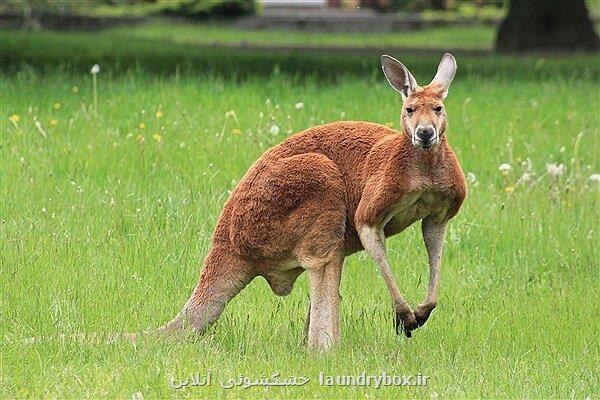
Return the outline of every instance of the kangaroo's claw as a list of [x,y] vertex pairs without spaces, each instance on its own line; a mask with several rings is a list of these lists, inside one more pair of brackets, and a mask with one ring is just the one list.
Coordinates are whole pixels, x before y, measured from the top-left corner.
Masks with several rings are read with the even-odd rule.
[[435,307],[435,304],[427,303],[423,304],[421,304],[416,307],[413,312],[414,314],[419,327],[423,326],[430,316],[431,313]]
[[412,331],[418,328],[418,324],[414,314],[411,310],[402,310],[396,312],[395,324],[396,328],[396,333],[399,334],[404,333],[408,339],[412,337]]

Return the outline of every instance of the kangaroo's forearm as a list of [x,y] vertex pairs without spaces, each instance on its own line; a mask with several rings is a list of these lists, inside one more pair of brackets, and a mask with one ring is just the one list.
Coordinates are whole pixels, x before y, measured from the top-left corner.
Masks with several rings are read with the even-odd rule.
[[428,255],[430,273],[430,277],[427,294],[423,303],[429,303],[435,305],[437,301],[439,289],[439,285],[441,274],[441,263],[443,246],[447,221],[439,221],[432,217],[427,217],[422,222],[422,232],[425,245]]

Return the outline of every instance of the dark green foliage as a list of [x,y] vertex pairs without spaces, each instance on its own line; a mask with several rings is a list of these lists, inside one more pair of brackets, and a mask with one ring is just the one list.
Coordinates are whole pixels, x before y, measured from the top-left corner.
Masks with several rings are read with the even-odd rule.
[[203,19],[215,17],[219,18],[226,17],[234,17],[246,15],[254,13],[256,8],[255,0],[216,0],[212,1],[200,0],[189,0],[163,1],[155,2],[159,4],[163,3],[165,8],[159,11],[166,14]]
[[[360,54],[345,52],[341,54],[328,51],[304,52],[299,50],[282,52],[250,49],[217,48],[210,46],[196,46],[128,37],[106,32],[100,41],[97,33],[36,33],[3,31],[2,54],[0,65],[4,72],[14,72],[26,65],[40,70],[53,69],[58,65],[69,71],[85,71],[96,62],[112,73],[122,73],[132,69],[157,74],[172,74],[178,72],[186,72],[198,74],[211,74],[241,78],[257,75],[267,76],[276,73],[305,76],[313,76],[323,80],[338,80],[346,74],[367,76],[380,73],[379,57],[378,53]],[[461,60],[460,74],[471,73],[483,77],[492,76],[496,79],[524,80],[550,78],[556,74],[569,77],[587,76],[598,80],[599,72],[596,56],[577,55],[569,57],[570,63],[563,62],[560,58],[546,58],[538,56],[509,57],[456,54]],[[426,75],[436,68],[440,55],[411,54],[411,68],[417,76]]]
[[237,17],[251,14],[256,11],[256,0],[250,0],[117,0],[96,1],[90,0],[70,1],[33,0],[29,1],[12,1],[2,5],[1,12],[26,16],[55,15],[82,15],[105,16],[120,16],[125,17],[151,15],[171,15],[196,19]]

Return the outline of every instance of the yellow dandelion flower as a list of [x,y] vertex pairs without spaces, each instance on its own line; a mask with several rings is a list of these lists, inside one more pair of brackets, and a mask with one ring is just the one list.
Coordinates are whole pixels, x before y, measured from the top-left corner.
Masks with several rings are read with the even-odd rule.
[[76,86],[73,86],[71,89],[73,93],[77,93],[79,90],[80,89]]
[[14,114],[10,116],[9,119],[10,122],[16,123],[20,121],[20,116],[16,114]]
[[155,141],[160,142],[161,142],[162,138],[162,137],[160,133],[156,133],[152,136]]
[[240,129],[236,128],[231,131],[233,133],[231,134],[238,135],[239,135],[243,132]]
[[59,123],[58,122],[56,119],[52,118],[49,122],[51,126],[55,126]]
[[57,102],[53,104],[53,109],[57,110],[61,108],[62,104],[61,106],[61,103]]
[[138,126],[140,130],[141,129],[145,129],[146,128],[146,124],[144,122],[140,122]]
[[513,193],[515,190],[516,189],[512,186],[508,186],[504,188],[505,192],[509,193]]
[[395,125],[394,124],[393,122],[387,122],[386,125],[387,126],[391,128]]
[[142,134],[138,134],[136,138],[139,142],[143,142],[145,139],[143,135]]
[[155,115],[157,119],[158,118],[162,118],[164,114],[163,113],[163,112],[159,110],[160,111],[157,111]]

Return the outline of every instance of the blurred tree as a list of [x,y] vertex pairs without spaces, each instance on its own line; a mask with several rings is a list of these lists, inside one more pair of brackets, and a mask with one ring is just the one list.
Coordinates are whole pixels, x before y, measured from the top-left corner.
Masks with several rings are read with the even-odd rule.
[[448,1],[446,0],[430,0],[431,7],[435,10],[446,10]]
[[255,12],[256,2],[253,0],[156,0],[155,3],[164,4],[166,12],[172,14],[198,18],[215,17],[231,17],[251,14]]
[[499,28],[496,39],[496,50],[508,52],[515,52],[539,49],[579,49],[596,50],[600,49],[600,43],[589,16],[584,0],[559,1],[555,0],[511,0],[509,11]]

